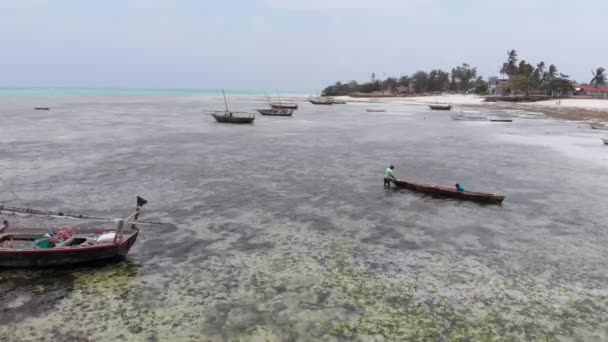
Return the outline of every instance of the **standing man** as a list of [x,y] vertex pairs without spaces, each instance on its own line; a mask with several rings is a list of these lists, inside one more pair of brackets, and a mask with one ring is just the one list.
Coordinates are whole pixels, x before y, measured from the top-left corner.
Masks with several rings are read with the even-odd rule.
[[394,175],[393,173],[394,167],[392,164],[390,167],[385,170],[384,177],[384,187],[390,187],[391,180],[392,181],[396,181],[397,180]]

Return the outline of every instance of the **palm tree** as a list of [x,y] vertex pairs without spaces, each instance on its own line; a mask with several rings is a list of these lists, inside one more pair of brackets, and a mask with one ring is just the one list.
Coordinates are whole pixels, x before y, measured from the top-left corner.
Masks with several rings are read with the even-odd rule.
[[605,72],[605,68],[601,67],[598,67],[595,72],[591,71],[594,76],[590,83],[594,87],[599,88],[605,86],[607,82],[607,76]]
[[516,50],[511,50],[507,52],[508,56],[507,62],[503,64],[503,65],[500,71],[501,74],[506,74],[506,75],[510,76],[514,75],[518,73],[518,66],[517,68],[518,56]]

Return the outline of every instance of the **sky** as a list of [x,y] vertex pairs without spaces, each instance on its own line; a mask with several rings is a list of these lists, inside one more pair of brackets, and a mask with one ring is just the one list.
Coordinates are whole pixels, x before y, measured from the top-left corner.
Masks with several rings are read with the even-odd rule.
[[588,82],[592,77],[591,70],[601,66],[608,68],[608,26],[605,19],[608,12],[608,0],[515,0],[505,1],[483,0],[215,0],[0,0],[0,87],[170,88],[298,91],[313,93],[336,81],[367,81],[373,72],[379,77],[409,75],[419,70],[441,69],[448,70],[464,62],[476,67],[482,77],[497,76],[508,49],[516,49],[521,57],[534,64],[540,61],[557,66],[559,70],[580,82]]

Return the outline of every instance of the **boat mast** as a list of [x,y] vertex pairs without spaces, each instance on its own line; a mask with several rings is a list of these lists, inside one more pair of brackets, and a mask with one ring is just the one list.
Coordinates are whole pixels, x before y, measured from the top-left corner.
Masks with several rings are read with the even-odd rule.
[[227,114],[229,111],[227,101],[225,93],[225,91],[226,90],[222,89],[223,96],[225,104],[225,109]]

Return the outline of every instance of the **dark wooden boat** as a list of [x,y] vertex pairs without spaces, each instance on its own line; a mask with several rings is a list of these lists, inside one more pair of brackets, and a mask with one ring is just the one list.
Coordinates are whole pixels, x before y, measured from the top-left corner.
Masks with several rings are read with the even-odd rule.
[[488,119],[487,117],[479,116],[472,116],[456,115],[452,115],[452,120],[461,121],[487,121]]
[[211,114],[215,119],[218,122],[223,123],[246,124],[252,124],[255,119],[255,116],[235,116],[234,113],[236,112],[219,112],[217,113],[213,113]]
[[139,229],[135,224],[145,223],[137,221],[141,208],[147,201],[138,196],[138,204],[136,212],[127,218],[114,220],[59,213],[45,212],[37,210],[0,206],[0,213],[35,215],[108,222],[110,227],[90,228],[61,228],[57,230],[41,228],[17,228],[9,227],[8,221],[4,221],[3,226],[0,230],[0,267],[47,267],[99,262],[124,258],[135,243],[139,233]]
[[38,110],[50,110],[50,108],[48,107],[36,107],[33,109]]
[[597,125],[591,125],[592,130],[593,129],[600,130],[608,130],[608,127],[607,126]]
[[508,123],[513,122],[513,119],[491,119],[488,121],[495,122],[503,122]]
[[274,109],[260,109],[256,110],[261,114],[263,115],[274,116],[292,116],[295,110],[291,109],[276,109],[272,108]]
[[452,109],[452,105],[450,104],[436,104],[434,105],[429,105],[429,108],[432,110],[441,110],[448,111]]
[[401,188],[422,193],[436,197],[446,197],[464,200],[468,200],[486,204],[501,204],[505,197],[501,195],[486,193],[467,191],[462,192],[452,187],[432,185],[423,183],[419,183],[399,180],[393,182],[399,188]]
[[298,108],[298,104],[292,103],[271,103],[270,106],[274,109],[286,109],[297,110]]
[[608,139],[604,138],[601,138],[601,139],[605,145],[608,145]]
[[252,124],[255,119],[255,115],[250,115],[244,116],[234,115],[242,112],[236,112],[230,111],[228,107],[228,103],[226,97],[225,92],[222,88],[222,90],[225,106],[225,111],[219,111],[211,112],[211,116],[213,116],[217,122],[223,123],[244,124]]
[[309,102],[316,105],[333,105],[334,103],[334,102],[333,98],[325,98],[319,97],[315,98],[311,97],[310,99],[309,97]]

